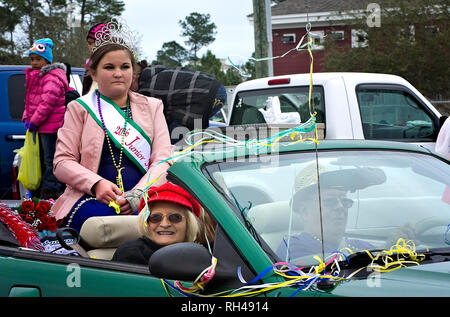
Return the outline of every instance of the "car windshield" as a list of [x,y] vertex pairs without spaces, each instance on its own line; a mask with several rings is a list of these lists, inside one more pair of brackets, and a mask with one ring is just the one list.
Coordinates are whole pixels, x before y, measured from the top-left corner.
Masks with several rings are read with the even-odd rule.
[[263,156],[240,161],[216,163],[206,167],[208,173],[235,204],[237,208],[251,226],[277,256],[280,260],[309,265],[317,264],[313,257],[317,255],[326,258],[328,254],[337,251],[352,253],[364,250],[389,250],[401,238],[412,243],[417,250],[442,248],[450,245],[450,164],[429,155],[419,153],[381,150],[377,151],[329,150],[327,151],[293,153]]

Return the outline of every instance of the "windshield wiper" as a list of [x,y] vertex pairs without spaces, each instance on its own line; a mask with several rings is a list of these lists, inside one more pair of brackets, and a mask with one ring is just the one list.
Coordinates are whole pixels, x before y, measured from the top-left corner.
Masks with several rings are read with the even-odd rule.
[[428,250],[421,252],[423,254],[434,263],[450,261],[450,248],[439,248],[441,249]]
[[450,247],[446,247],[448,248],[443,248],[428,250],[422,252],[422,253],[430,255],[450,255]]

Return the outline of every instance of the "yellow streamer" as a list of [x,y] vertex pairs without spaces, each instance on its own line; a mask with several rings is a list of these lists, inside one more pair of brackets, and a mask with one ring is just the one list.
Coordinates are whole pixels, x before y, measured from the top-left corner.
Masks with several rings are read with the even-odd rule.
[[[418,254],[415,250],[415,245],[412,240],[404,241],[406,239],[400,238],[395,245],[390,248],[390,250],[385,250],[381,252],[374,258],[372,262],[368,267],[374,271],[381,272],[387,272],[395,270],[399,268],[404,267],[408,264],[420,265],[419,262],[426,258],[424,254]],[[384,265],[380,265],[373,263],[378,260],[381,260]]]

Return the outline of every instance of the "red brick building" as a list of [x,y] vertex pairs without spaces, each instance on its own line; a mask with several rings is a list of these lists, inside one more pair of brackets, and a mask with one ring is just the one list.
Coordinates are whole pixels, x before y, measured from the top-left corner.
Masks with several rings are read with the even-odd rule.
[[[374,0],[286,0],[272,7],[271,13],[272,17],[272,57],[280,56],[290,50],[295,48],[301,39],[306,33],[306,24],[311,23],[311,33],[319,35],[317,38],[313,37],[314,72],[319,72],[323,70],[322,64],[324,53],[322,44],[323,40],[322,36],[326,35],[334,38],[338,46],[352,46],[354,47],[364,45],[360,40],[357,33],[359,31],[353,29],[341,14],[343,12],[359,10],[366,10],[369,3],[374,3]],[[273,69],[274,75],[281,75],[297,73],[307,73],[310,69],[310,57],[308,51],[293,51],[284,57],[273,60]]]

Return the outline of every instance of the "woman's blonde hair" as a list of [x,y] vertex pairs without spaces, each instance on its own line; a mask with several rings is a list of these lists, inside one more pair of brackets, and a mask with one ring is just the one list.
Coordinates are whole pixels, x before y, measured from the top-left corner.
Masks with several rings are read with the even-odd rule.
[[[184,214],[186,221],[186,234],[184,242],[195,242],[200,231],[200,225],[198,220],[196,216],[187,208],[183,208]],[[146,204],[139,214],[138,221],[138,229],[141,235],[146,236],[144,237],[150,238],[148,222],[148,217],[151,211],[151,204]],[[150,210],[147,209],[150,208]]]

